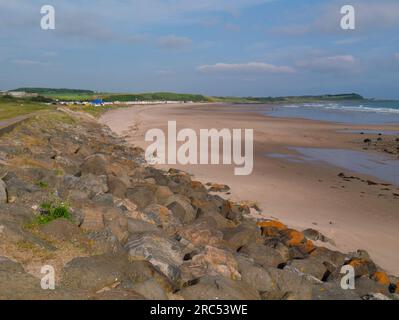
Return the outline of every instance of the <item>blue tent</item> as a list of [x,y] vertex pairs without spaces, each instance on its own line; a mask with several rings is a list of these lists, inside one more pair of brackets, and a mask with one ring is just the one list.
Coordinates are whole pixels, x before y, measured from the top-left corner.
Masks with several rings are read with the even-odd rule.
[[94,99],[96,100],[92,100],[91,103],[93,105],[98,105],[103,104],[103,100],[101,99]]

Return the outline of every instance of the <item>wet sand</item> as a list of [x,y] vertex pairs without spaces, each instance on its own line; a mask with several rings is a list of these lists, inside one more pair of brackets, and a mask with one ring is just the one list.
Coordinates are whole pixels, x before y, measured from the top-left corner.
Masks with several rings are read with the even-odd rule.
[[[110,111],[101,117],[100,121],[135,145],[145,148],[149,143],[144,142],[144,136],[148,129],[159,128],[167,132],[167,121],[176,120],[178,129],[191,128],[195,130],[217,128],[215,129],[229,128],[254,129],[255,137],[254,172],[249,176],[234,176],[234,165],[202,165],[188,166],[174,165],[173,167],[187,171],[203,182],[215,182],[227,184],[231,187],[231,194],[224,196],[233,200],[245,200],[256,201],[262,210],[264,218],[276,218],[295,228],[301,229],[312,228],[317,229],[335,241],[337,250],[348,252],[363,248],[370,253],[375,262],[392,274],[399,275],[399,186],[391,185],[375,177],[362,174],[331,165],[325,162],[291,161],[283,155],[298,157],[299,153],[291,147],[343,149],[365,152],[378,155],[376,151],[364,151],[363,141],[367,136],[359,135],[358,130],[399,130],[399,126],[348,125],[298,119],[274,118],[251,112],[238,112],[235,106],[216,104],[194,104],[190,105],[168,105],[138,106]],[[270,154],[279,154],[283,157],[269,157]],[[159,167],[168,168],[172,166],[166,165]],[[397,160],[397,155],[389,156]]]

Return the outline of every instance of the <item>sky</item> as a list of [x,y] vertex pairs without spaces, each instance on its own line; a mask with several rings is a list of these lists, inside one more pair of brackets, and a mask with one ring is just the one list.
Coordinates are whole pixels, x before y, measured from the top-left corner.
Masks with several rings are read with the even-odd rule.
[[[88,89],[107,92],[140,92],[169,91],[222,96],[275,96],[357,92],[367,97],[399,99],[399,0],[161,0],[63,0],[0,0],[0,90],[8,90],[19,87],[47,87]],[[340,27],[341,7],[348,4],[355,6],[356,30],[344,30]],[[40,23],[42,16],[40,10],[43,5],[52,5],[55,10],[55,30],[41,30]]]

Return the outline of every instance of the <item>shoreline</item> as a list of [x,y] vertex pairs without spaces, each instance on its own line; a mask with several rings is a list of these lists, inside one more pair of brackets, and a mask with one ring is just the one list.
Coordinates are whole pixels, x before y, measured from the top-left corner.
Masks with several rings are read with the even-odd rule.
[[[248,200],[257,202],[262,209],[264,218],[276,218],[293,227],[301,229],[315,228],[336,242],[336,250],[347,252],[365,248],[375,259],[376,263],[391,273],[399,274],[399,255],[397,251],[399,240],[396,235],[399,225],[399,200],[391,195],[380,186],[370,185],[365,181],[376,181],[383,184],[376,178],[362,174],[352,173],[358,180],[350,180],[340,177],[340,173],[351,175],[350,171],[323,163],[296,163],[264,156],[269,153],[291,154],[289,147],[339,148],[360,151],[363,147],[358,134],[339,132],[346,129],[355,130],[396,129],[391,125],[351,125],[299,119],[270,117],[251,112],[238,112],[225,104],[194,104],[189,106],[185,105],[151,106],[126,108],[109,111],[100,118],[100,123],[108,125],[114,132],[125,138],[133,145],[145,148],[144,135],[149,128],[165,129],[168,120],[176,120],[178,128],[189,127],[197,130],[201,128],[241,128],[244,122],[246,128],[255,128],[255,165],[253,174],[248,177],[234,177],[232,166],[217,165],[213,166],[190,166],[170,165],[156,166],[162,169],[175,168],[187,171],[202,183],[213,182],[226,184],[231,187],[231,194],[225,194],[226,198],[233,200]],[[378,152],[370,150],[366,153],[378,154]]]

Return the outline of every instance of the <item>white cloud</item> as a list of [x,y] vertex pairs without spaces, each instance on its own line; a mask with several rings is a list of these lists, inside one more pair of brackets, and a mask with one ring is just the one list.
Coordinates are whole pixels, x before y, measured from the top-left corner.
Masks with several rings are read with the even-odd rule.
[[347,71],[353,71],[356,66],[357,66],[357,62],[355,58],[351,55],[338,55],[334,56],[330,56],[310,58],[305,60],[298,61],[297,64],[298,67],[313,71],[322,72]]
[[158,46],[166,49],[179,50],[185,49],[191,46],[193,41],[189,38],[185,37],[181,37],[173,35],[169,35],[164,37],[159,38],[157,42]]
[[197,67],[198,71],[206,73],[227,73],[250,74],[290,74],[295,73],[295,69],[291,67],[287,66],[276,66],[276,65],[259,62],[248,62],[250,63],[234,64],[223,63],[219,63],[212,65],[205,65]]

